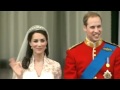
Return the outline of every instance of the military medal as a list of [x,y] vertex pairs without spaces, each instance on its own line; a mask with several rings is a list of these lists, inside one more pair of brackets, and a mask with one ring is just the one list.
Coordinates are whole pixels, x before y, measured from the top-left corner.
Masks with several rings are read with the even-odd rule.
[[110,67],[110,64],[106,64],[106,67]]
[[108,56],[107,59],[106,67],[110,67],[109,60]]
[[103,75],[105,79],[111,79],[112,75],[110,71],[108,70],[106,70],[106,73],[105,71]]

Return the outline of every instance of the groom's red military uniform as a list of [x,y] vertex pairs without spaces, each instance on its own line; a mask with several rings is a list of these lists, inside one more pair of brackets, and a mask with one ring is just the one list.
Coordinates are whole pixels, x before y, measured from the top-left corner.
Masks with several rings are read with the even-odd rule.
[[[100,51],[102,49],[103,49],[104,44],[108,42],[103,41],[102,39],[98,41],[98,42],[94,44],[87,39],[85,41],[81,43],[74,46],[68,50],[67,51],[67,55],[65,60],[64,73],[63,72],[64,76],[64,79],[80,79],[81,76],[83,72],[92,61],[95,57]],[[99,71],[94,77],[96,79],[103,79],[107,77],[109,75],[111,76],[109,77],[116,79],[120,78],[120,65],[119,67],[120,59],[120,49],[116,44],[116,48],[112,54],[109,59],[109,64],[107,67],[107,63],[103,65],[103,66]],[[108,72],[109,74],[107,75],[106,73]],[[110,44],[109,42],[108,44]]]

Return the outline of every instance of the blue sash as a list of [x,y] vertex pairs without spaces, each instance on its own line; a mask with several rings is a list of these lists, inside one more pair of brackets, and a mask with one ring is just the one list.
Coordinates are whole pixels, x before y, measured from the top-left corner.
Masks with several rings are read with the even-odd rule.
[[107,57],[111,57],[110,56],[113,52],[115,50],[116,46],[109,44],[106,43],[103,48],[99,53],[89,65],[85,70],[80,78],[81,79],[93,79],[94,77],[106,62],[107,61]]

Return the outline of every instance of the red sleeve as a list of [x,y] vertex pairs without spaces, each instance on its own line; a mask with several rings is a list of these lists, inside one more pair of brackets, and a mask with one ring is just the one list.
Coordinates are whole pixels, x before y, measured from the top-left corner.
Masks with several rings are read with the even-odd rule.
[[76,64],[74,57],[74,55],[72,54],[73,53],[68,50],[66,53],[67,54],[65,60],[64,72],[63,75],[64,79],[77,79],[76,67],[75,63]]
[[114,77],[113,75],[114,79],[120,79],[120,48],[117,48],[115,54],[115,58],[114,71]]

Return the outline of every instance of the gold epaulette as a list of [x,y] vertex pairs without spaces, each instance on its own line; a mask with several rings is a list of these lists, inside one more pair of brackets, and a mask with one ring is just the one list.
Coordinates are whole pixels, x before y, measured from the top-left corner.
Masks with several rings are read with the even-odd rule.
[[78,43],[72,46],[67,50],[69,50],[82,43],[81,41],[80,43]]

